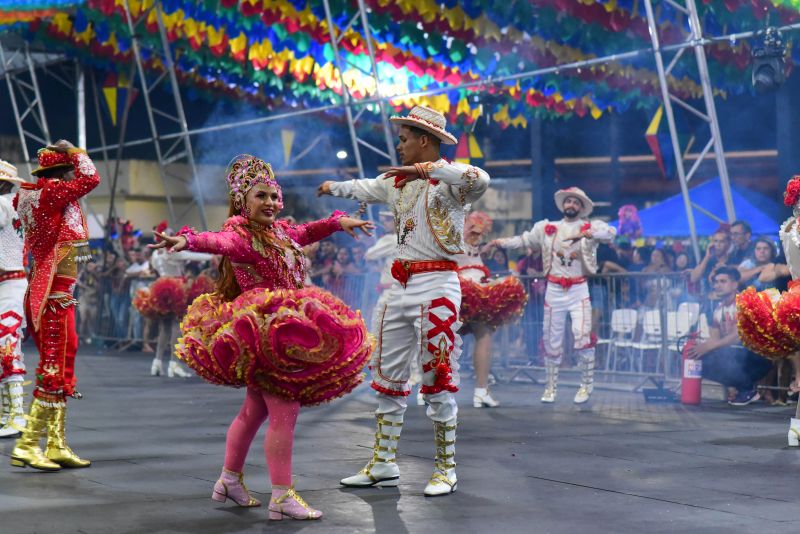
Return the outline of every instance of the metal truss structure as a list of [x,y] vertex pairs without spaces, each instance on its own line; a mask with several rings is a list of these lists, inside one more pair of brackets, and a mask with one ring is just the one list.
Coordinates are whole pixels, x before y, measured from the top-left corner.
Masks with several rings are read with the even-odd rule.
[[[388,103],[395,98],[441,94],[460,89],[473,89],[478,92],[502,83],[633,59],[650,55],[655,57],[673,147],[695,254],[699,254],[688,184],[709,152],[713,150],[725,197],[726,217],[730,222],[735,216],[722,143],[705,56],[704,47],[716,42],[746,39],[756,36],[758,32],[746,32],[709,38],[703,36],[694,0],[662,0],[686,16],[691,33],[683,43],[660,44],[651,0],[644,1],[653,46],[632,51],[531,70],[500,77],[476,80],[453,86],[444,86],[401,95],[383,95],[374,52],[373,36],[369,23],[369,11],[362,0],[357,0],[358,8],[346,26],[339,28],[334,24],[329,1],[323,0],[338,73],[347,67],[357,68],[374,79],[376,92],[373,97],[357,100],[353,98],[342,80],[341,103],[266,115],[257,118],[192,129],[188,128],[181,99],[171,49],[166,35],[160,0],[134,20],[126,0],[124,4],[128,27],[133,37],[132,46],[134,57],[132,84],[138,79],[147,112],[151,136],[143,139],[125,139],[124,128],[118,144],[107,144],[100,122],[102,146],[88,149],[90,153],[102,152],[106,157],[109,150],[116,149],[118,162],[125,147],[153,144],[162,178],[171,222],[176,225],[196,204],[204,228],[206,224],[203,192],[199,182],[192,149],[191,136],[228,129],[239,128],[339,109],[344,110],[359,178],[365,177],[361,148],[365,148],[383,157],[390,164],[397,164],[387,112]],[[25,106],[19,106],[14,91],[10,91],[26,160],[29,161],[26,139],[41,143],[49,139],[35,75],[36,67],[53,60],[29,52],[26,45],[19,45],[11,51],[0,46],[1,77],[5,77],[9,86],[17,89]],[[710,139],[691,168],[686,172],[675,124],[673,103],[709,124]],[[674,67],[688,49],[693,49],[703,91],[704,111],[672,95],[669,90],[668,79]],[[350,29],[361,32],[366,42],[370,60],[370,70],[362,69],[349,63],[338,47],[343,37]],[[366,112],[378,106],[386,150],[379,148],[358,136],[357,126]],[[195,201],[179,214],[175,212],[168,184],[175,179],[194,189]],[[153,11],[159,27],[159,46],[149,46],[138,36],[143,32],[142,23]],[[173,96],[173,105],[167,110],[155,109],[150,94],[160,86],[165,86]],[[149,57],[159,58],[165,69],[157,75],[146,75],[142,53],[145,48]],[[782,32],[800,30],[800,23],[777,28]],[[309,153],[320,137],[309,141],[300,154]],[[186,163],[182,174],[169,168],[180,162]],[[674,54],[665,68],[664,61],[668,54]]]
[[[691,234],[691,238],[695,260],[699,263],[701,258],[698,244],[693,207],[714,218],[711,213],[691,201],[688,185],[708,153],[713,150],[725,206],[727,222],[732,223],[736,218],[715,104],[704,47],[702,30],[697,11],[695,0],[684,0],[684,5],[680,5],[681,0],[663,0],[685,17],[690,33],[684,43],[689,46],[677,49],[666,68],[664,64],[665,53],[662,49],[657,25],[651,0],[645,0],[645,5],[649,29],[654,53],[664,109],[668,123],[671,141],[687,219]],[[694,49],[695,60],[703,95],[705,112],[670,93],[668,77],[689,47]],[[684,166],[684,152],[681,146],[675,121],[673,103],[708,124],[710,134],[709,139],[695,162],[687,172]]]
[[[164,23],[161,2],[154,2],[150,9],[143,10],[136,19],[132,15],[128,0],[124,0],[124,6],[128,28],[132,38],[132,48],[136,70],[151,132],[151,137],[164,189],[171,224],[176,225],[185,217],[192,208],[197,207],[201,228],[207,229],[204,195],[199,179],[174,64],[173,58]],[[192,184],[194,201],[189,204],[181,214],[176,213],[172,197],[170,182],[174,179],[186,185]],[[155,13],[159,33],[158,46],[148,46],[139,36],[144,30],[143,25],[151,13]],[[163,82],[169,85],[168,91],[174,96],[171,109],[156,109],[150,96]],[[149,81],[144,66],[143,51],[148,52],[148,57],[160,60],[165,70]],[[185,173],[177,173],[172,169],[181,162],[189,167],[190,179],[186,180]],[[120,140],[120,148],[124,145],[124,140]],[[169,138],[165,138],[165,134],[172,134]]]
[[[362,146],[385,158],[391,165],[398,165],[393,144],[393,139],[386,109],[388,100],[381,96],[381,85],[374,51],[373,36],[368,19],[368,12],[363,0],[358,0],[358,9],[345,27],[338,30],[338,36],[331,11],[329,0],[323,0],[332,48],[334,52],[334,63],[339,74],[342,91],[342,104],[344,108],[354,156],[360,180],[366,177],[361,155]],[[375,146],[358,136],[356,127],[359,120],[367,109],[367,105],[362,105],[354,116],[354,108],[358,103],[351,95],[344,80],[343,74],[345,65],[355,68],[374,80],[375,90],[386,147],[385,151]],[[339,46],[348,31],[356,29],[359,25],[366,44],[370,61],[370,70],[366,71],[347,61],[346,57],[342,54]]]
[[35,154],[35,149],[31,150],[28,143],[32,141],[37,148],[51,143],[50,135],[37,75],[37,68],[44,62],[42,57],[31,52],[29,46],[25,44],[13,50],[7,50],[5,44],[0,40],[0,63],[2,67],[2,74],[6,81],[24,159],[28,169],[28,175],[33,170],[31,164],[31,154]]

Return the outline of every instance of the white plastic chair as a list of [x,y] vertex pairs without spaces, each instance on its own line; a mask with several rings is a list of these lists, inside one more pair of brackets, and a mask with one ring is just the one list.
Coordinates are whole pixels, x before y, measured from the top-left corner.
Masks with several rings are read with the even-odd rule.
[[[635,309],[624,308],[612,311],[611,322],[611,339],[602,341],[609,343],[609,349],[605,367],[606,370],[612,369],[616,370],[618,353],[620,348],[631,348],[633,343],[632,337],[636,327],[638,314]],[[612,366],[611,362],[613,358],[614,362]]]
[[[644,350],[660,350],[662,346],[662,336],[661,315],[659,310],[648,310],[643,313],[642,335],[641,339],[632,343],[632,348],[637,349],[639,352],[636,364],[637,370],[641,373],[644,354]],[[660,355],[656,362],[656,371],[660,365]],[[633,371],[634,363],[632,360],[631,365]]]
[[677,311],[679,315],[684,314],[688,315],[690,319],[691,326],[694,326],[700,314],[700,304],[696,302],[683,302],[679,304]]

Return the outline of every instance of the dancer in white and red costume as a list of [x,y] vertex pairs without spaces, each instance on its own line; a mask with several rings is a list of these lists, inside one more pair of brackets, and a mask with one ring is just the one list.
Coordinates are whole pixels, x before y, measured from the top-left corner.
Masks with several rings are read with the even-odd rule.
[[16,167],[0,159],[0,402],[2,406],[0,417],[0,438],[18,437],[25,427],[23,404],[23,379],[26,370],[21,345],[23,328],[25,324],[24,297],[28,286],[23,259],[24,238],[19,217],[13,206],[13,201],[17,188],[24,181],[18,177]]
[[[769,289],[759,292],[750,287],[738,294],[736,300],[739,338],[748,349],[765,357],[775,359],[787,358],[791,359],[796,377],[789,387],[793,391],[800,391],[800,319],[800,248],[800,176],[794,176],[787,184],[784,194],[784,204],[792,209],[792,215],[780,226],[779,235],[791,278],[788,291],[781,293],[775,289]],[[791,418],[788,434],[788,446],[800,447],[800,403],[798,403],[795,417]]]
[[463,232],[466,206],[481,197],[489,186],[489,176],[479,168],[459,163],[449,163],[440,156],[440,143],[455,144],[457,139],[445,130],[446,120],[440,112],[418,105],[405,117],[392,117],[392,121],[401,125],[397,150],[403,164],[374,179],[354,180],[340,183],[326,182],[320,186],[319,193],[389,205],[395,218],[397,244],[392,273],[395,280],[381,314],[378,344],[371,362],[373,376],[372,387],[377,391],[378,405],[376,415],[378,428],[372,458],[360,472],[341,481],[343,485],[354,487],[397,486],[399,482],[399,469],[394,458],[410,391],[409,380],[412,359],[419,358],[423,374],[421,391],[428,405],[427,415],[434,422],[436,453],[434,472],[423,493],[429,496],[449,494],[456,489],[454,450],[456,435],[457,407],[453,394],[458,388],[458,359],[461,341],[458,335],[461,292],[455,259],[463,250]]
[[[186,378],[194,376],[183,368],[175,357],[174,348],[178,339],[178,322],[183,313],[162,315],[157,319],[158,335],[155,354],[151,367],[151,376],[161,376],[165,374],[163,365],[164,357],[168,355],[169,361],[166,374],[169,378],[177,377]],[[156,283],[163,284],[165,280],[171,279],[184,287],[186,282],[185,273],[185,264],[194,261],[202,262],[209,261],[214,256],[210,254],[187,251],[172,253],[160,249],[154,251],[150,259],[150,264],[160,277],[150,288],[151,293],[157,289]],[[154,231],[173,236],[173,231],[167,227],[166,221],[162,221]],[[156,236],[156,242],[160,239]]]
[[525,247],[541,250],[547,281],[544,309],[544,333],[545,363],[547,382],[541,401],[545,403],[555,403],[557,390],[558,370],[562,360],[564,334],[567,315],[570,315],[575,348],[578,353],[581,372],[581,384],[574,398],[575,404],[587,402],[593,390],[593,378],[596,338],[592,332],[592,320],[591,305],[587,276],[597,272],[596,250],[599,244],[612,242],[617,231],[602,221],[587,219],[593,210],[593,201],[578,187],[571,187],[555,192],[555,203],[565,217],[558,221],[544,220],[536,223],[532,229],[519,236],[495,240],[491,243],[506,249],[512,249]]
[[466,218],[464,237],[466,251],[456,257],[462,292],[460,316],[463,326],[460,332],[463,335],[469,333],[474,335],[473,362],[476,378],[473,400],[473,406],[477,408],[499,406],[499,402],[492,397],[488,390],[488,381],[491,364],[491,349],[492,335],[497,328],[520,317],[527,301],[527,295],[521,282],[516,277],[510,276],[500,279],[491,279],[491,273],[483,263],[480,253],[480,245],[484,237],[491,233],[493,221],[485,212],[473,211]]

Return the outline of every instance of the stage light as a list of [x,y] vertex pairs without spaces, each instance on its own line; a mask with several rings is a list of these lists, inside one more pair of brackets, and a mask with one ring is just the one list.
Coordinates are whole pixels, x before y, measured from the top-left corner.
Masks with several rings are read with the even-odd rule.
[[760,92],[768,91],[777,87],[785,81],[785,70],[784,65],[785,47],[781,32],[776,27],[768,27],[762,35],[761,41],[754,44],[751,55],[752,59],[752,85]]
[[348,157],[348,153],[344,150],[340,150],[336,153],[336,157],[341,160],[343,160],[347,158]]

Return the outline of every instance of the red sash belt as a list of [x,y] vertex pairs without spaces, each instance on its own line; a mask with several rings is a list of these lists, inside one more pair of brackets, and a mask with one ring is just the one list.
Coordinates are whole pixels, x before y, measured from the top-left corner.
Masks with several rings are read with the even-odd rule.
[[421,261],[395,260],[392,265],[391,272],[392,276],[405,287],[408,281],[412,275],[429,272],[457,271],[457,262],[445,260],[431,261]]
[[26,274],[24,270],[19,271],[5,271],[0,274],[0,283],[11,280],[26,279]]
[[53,278],[50,290],[50,295],[67,294],[71,296],[74,290],[76,279],[68,276],[56,274]]
[[575,285],[578,285],[586,282],[586,277],[556,277],[548,274],[547,279],[548,282],[557,284],[561,286],[566,290]]

